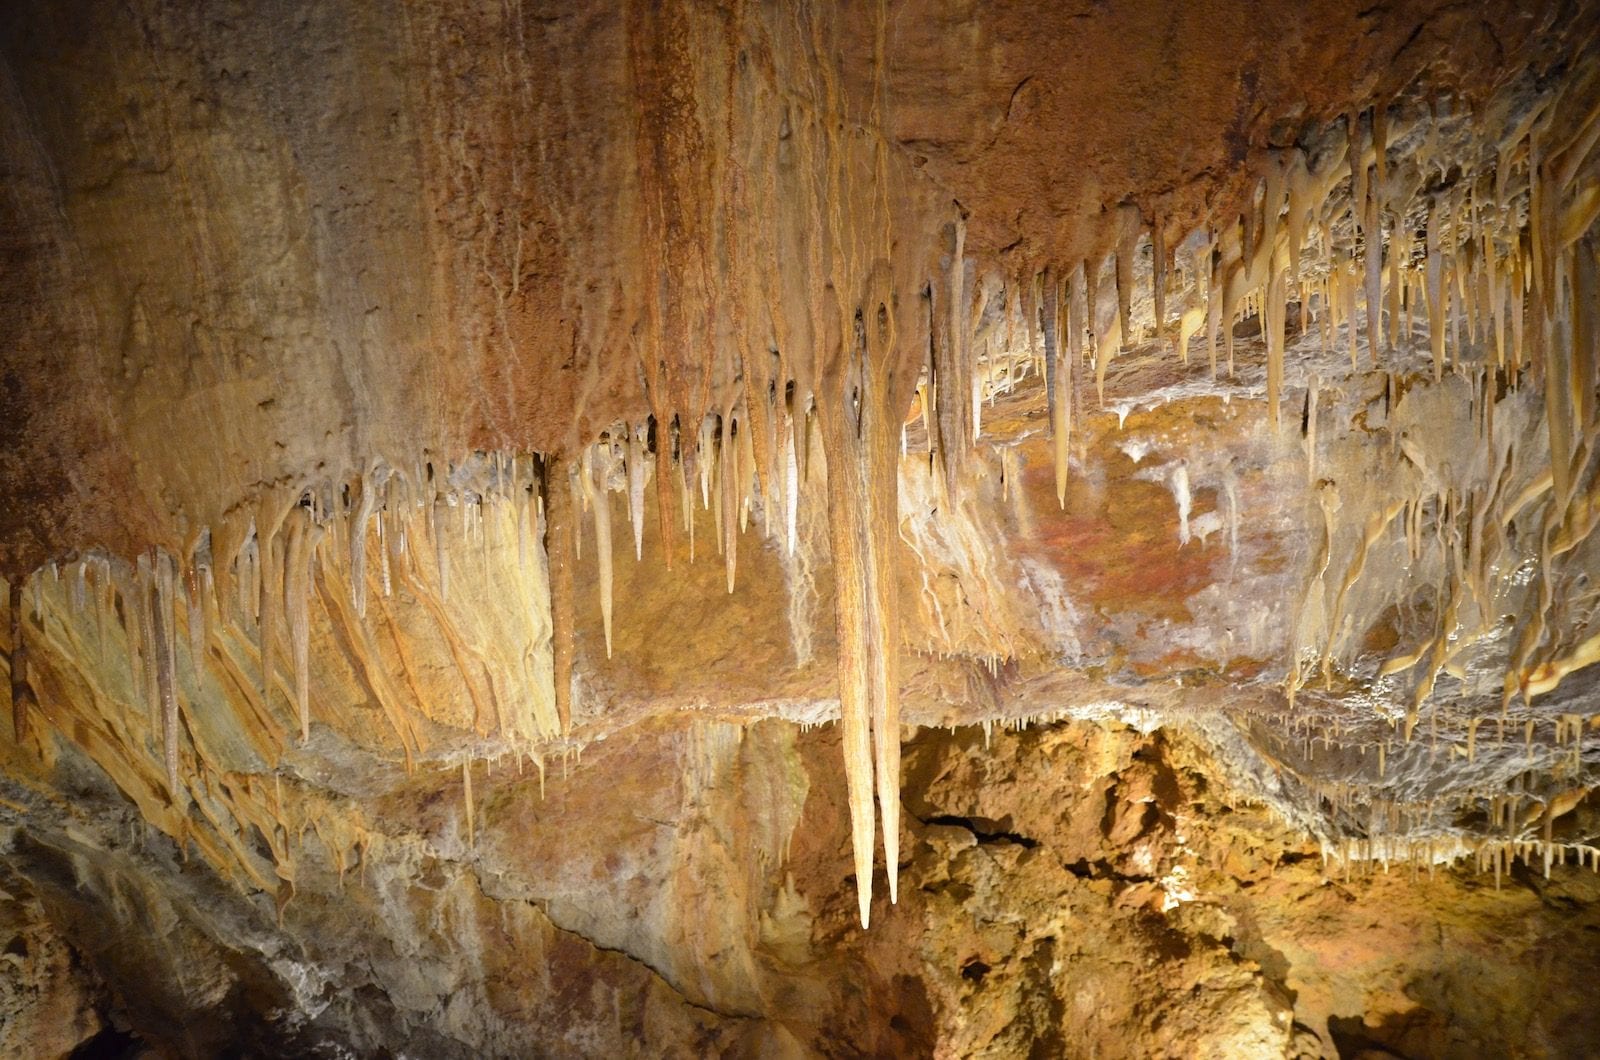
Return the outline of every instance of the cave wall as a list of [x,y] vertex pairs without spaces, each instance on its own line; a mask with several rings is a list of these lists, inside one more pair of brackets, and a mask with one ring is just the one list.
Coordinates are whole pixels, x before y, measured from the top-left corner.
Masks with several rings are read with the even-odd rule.
[[0,749],[8,1045],[55,1052],[80,1039],[208,1056],[249,1041],[278,1052],[843,1054],[1581,1054],[1596,1030],[1581,1008],[1590,928],[1595,839],[1600,469],[1597,9],[1590,3],[1205,3],[1170,5],[387,4],[11,4],[0,28],[0,554],[13,730]]
[[229,1048],[439,1055],[864,1055],[1329,1056],[1382,1047],[1400,1055],[1581,1055],[1600,1030],[1583,999],[1595,962],[1581,938],[1600,928],[1600,886],[1589,867],[1519,868],[1502,882],[1467,868],[1339,867],[1255,799],[1227,785],[1205,730],[1069,722],[1018,731],[929,730],[907,742],[901,901],[878,908],[870,931],[856,924],[836,733],[771,720],[747,726],[688,720],[652,722],[603,742],[560,774],[477,767],[470,839],[461,775],[427,773],[370,797],[373,828],[358,857],[342,862],[320,839],[335,823],[311,821],[295,831],[302,872],[288,901],[248,900],[138,821],[105,786],[75,790],[76,828],[7,833],[7,888],[34,917],[6,929],[29,940],[22,960],[62,964],[32,1000],[12,994],[7,1033],[89,1037],[103,1022],[177,1055],[211,1055]]
[[[178,552],[271,488],[360,475],[375,461],[459,460],[471,449],[574,450],[614,422],[718,407],[716,392],[687,396],[702,361],[727,355],[668,348],[641,359],[637,343],[731,344],[739,321],[715,318],[717,263],[690,260],[689,240],[767,271],[764,255],[807,252],[732,210],[796,212],[802,204],[736,197],[725,184],[734,163],[760,174],[781,124],[829,106],[890,142],[896,261],[931,278],[949,239],[915,229],[949,224],[952,200],[966,220],[966,254],[993,256],[1006,274],[1104,256],[1125,236],[1124,215],[1182,233],[1244,199],[1265,159],[1371,99],[1394,99],[1413,83],[1479,100],[1526,64],[1549,66],[1594,28],[1591,5],[1316,4],[1291,9],[1231,0],[1108,9],[941,2],[786,13],[784,6],[523,4],[8,4],[0,30],[5,233],[17,294],[6,302],[5,526],[0,551],[8,575],[95,545],[127,557],[155,544]],[[791,314],[817,297],[792,256],[781,282]],[[750,342],[809,339],[766,321],[751,290]],[[642,393],[659,355],[682,406]],[[713,318],[666,319],[672,301]],[[847,175],[832,193],[841,200],[862,194]]]

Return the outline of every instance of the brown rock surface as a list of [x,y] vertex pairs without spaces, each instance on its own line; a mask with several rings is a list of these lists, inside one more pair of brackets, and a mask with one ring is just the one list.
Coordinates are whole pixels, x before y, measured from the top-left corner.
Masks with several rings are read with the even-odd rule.
[[[652,262],[648,167],[661,166],[687,239],[711,230],[717,149],[724,147],[727,100],[715,94],[730,48],[747,47],[753,92],[808,92],[803,36],[777,12],[747,12],[743,26],[690,3],[632,20],[605,6],[396,3],[243,5],[221,14],[187,4],[9,4],[0,31],[4,59],[5,231],[16,296],[7,299],[3,567],[14,574],[94,545],[128,556],[146,545],[176,547],[275,484],[344,479],[374,461],[458,460],[472,447],[561,452],[649,409],[628,335],[643,324],[648,270],[661,267],[686,298],[708,294],[675,258]],[[895,187],[956,200],[971,218],[968,246],[1012,271],[1109,252],[1103,212],[1125,202],[1180,231],[1227,210],[1269,146],[1414,84],[1481,98],[1526,62],[1553,63],[1594,27],[1590,5],[1311,4],[1291,7],[1234,0],[1172,5],[903,4],[888,7],[881,63],[873,61],[872,5],[849,5],[816,31],[839,44],[841,107],[862,121],[876,71],[889,102],[887,134],[914,171]],[[661,89],[659,81],[699,76],[705,83]]]
[[6,971],[0,978],[0,1047],[7,1055],[47,1058],[64,1057],[101,1030],[102,1022],[98,1010],[102,986],[86,971],[21,876],[7,872],[4,882],[5,892],[0,898],[0,938],[6,939],[2,956]]
[[72,832],[10,838],[10,871],[33,880],[66,936],[29,953],[76,952],[92,974],[118,985],[111,1014],[156,1047],[199,1056],[246,1039],[287,1051],[400,1048],[429,1055],[819,1055],[1330,1056],[1376,1047],[1402,1055],[1582,1055],[1598,1030],[1584,998],[1596,959],[1578,940],[1600,928],[1600,887],[1589,868],[1555,867],[1549,880],[1520,868],[1500,886],[1471,870],[1360,869],[1348,878],[1246,793],[1228,787],[1203,726],[1142,732],[1112,723],[1065,723],[1022,732],[928,731],[907,744],[901,900],[860,930],[847,884],[851,866],[835,734],[768,720],[749,727],[683,719],[619,733],[546,782],[504,767],[475,775],[475,841],[468,843],[460,784],[433,772],[359,801],[374,822],[356,863],[341,868],[322,839],[337,822],[310,823],[296,841],[299,881],[280,913],[216,884],[158,837],[129,846],[117,836],[132,823],[110,791],[78,791],[83,820]]

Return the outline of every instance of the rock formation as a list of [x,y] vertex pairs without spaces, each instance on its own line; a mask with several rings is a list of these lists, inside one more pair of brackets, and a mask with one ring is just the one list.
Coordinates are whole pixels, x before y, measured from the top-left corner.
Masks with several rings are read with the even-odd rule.
[[1600,11],[1591,2],[1135,5],[478,2],[16,3],[0,13],[0,550],[11,738],[0,740],[4,1051],[236,1055],[1588,1055],[1600,1037],[1583,991],[1597,970],[1582,934],[1599,926],[1600,648]]

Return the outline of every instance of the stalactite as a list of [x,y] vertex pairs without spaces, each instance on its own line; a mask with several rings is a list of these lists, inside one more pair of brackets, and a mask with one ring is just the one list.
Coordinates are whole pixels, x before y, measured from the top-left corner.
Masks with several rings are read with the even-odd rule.
[[636,561],[643,562],[644,500],[646,481],[646,426],[642,425],[624,426],[626,441],[626,471],[629,515],[635,546]]
[[154,640],[152,646],[160,706],[160,728],[169,801],[181,806],[183,789],[180,782],[178,737],[179,717],[176,688],[175,657],[173,620],[174,589],[171,557],[162,551],[155,558],[154,596],[149,602]]
[[1286,305],[1285,281],[1283,272],[1275,263],[1272,267],[1266,294],[1266,309],[1263,322],[1267,340],[1267,395],[1269,424],[1276,430],[1281,424],[1281,394],[1283,378],[1285,345]]
[[721,440],[718,451],[718,519],[721,536],[721,551],[724,560],[726,587],[728,594],[734,593],[737,570],[738,542],[738,513],[742,505],[739,490],[738,452],[733,438],[734,424],[732,407],[725,410],[721,418]]
[[1140,232],[1139,213],[1136,207],[1125,204],[1118,210],[1118,220],[1120,231],[1114,254],[1114,271],[1117,305],[1117,324],[1120,345],[1125,348],[1134,344],[1131,319],[1131,306],[1134,293],[1134,268]]
[[1164,225],[1159,218],[1151,225],[1152,257],[1152,281],[1153,309],[1155,325],[1155,335],[1158,340],[1164,337],[1166,324],[1167,270],[1168,264]]
[[1043,330],[1047,377],[1047,400],[1049,409],[1056,494],[1059,506],[1064,509],[1068,474],[1068,459],[1070,432],[1072,357],[1060,339],[1062,308],[1059,297],[1060,285],[1053,268],[1044,272],[1042,308]]
[[743,417],[739,422],[740,429],[737,433],[737,462],[738,474],[737,485],[739,501],[739,530],[742,535],[748,529],[748,519],[758,483],[756,473],[756,464],[753,438],[755,433],[748,404],[745,404]]
[[375,468],[370,468],[359,484],[360,495],[349,526],[350,585],[353,605],[358,616],[365,619],[367,606],[366,597],[366,546],[367,528],[376,505],[378,485]]
[[545,518],[545,548],[548,556],[549,568],[555,706],[561,733],[569,733],[572,723],[572,682],[575,647],[574,567],[576,562],[575,506],[565,480],[567,476],[558,460],[546,459],[543,472],[542,489]]
[[786,552],[792,557],[796,550],[799,505],[800,501],[800,472],[796,449],[799,440],[793,426],[792,416],[786,411],[780,415],[781,428],[779,439],[783,485]]
[[610,444],[603,443],[599,448],[604,455],[599,470],[599,480],[597,486],[591,478],[590,450],[585,450],[579,470],[580,481],[583,485],[586,496],[591,496],[595,522],[595,546],[598,575],[598,588],[607,659],[613,658],[613,591],[614,583],[612,522],[608,483],[611,473]]
[[[655,474],[657,494],[658,526],[663,567],[668,571],[672,570],[676,541],[673,524],[673,514],[674,444],[673,439],[675,418],[670,420],[657,415],[655,422]],[[638,552],[642,554],[642,544]]]
[[284,609],[290,633],[294,682],[294,695],[302,743],[310,738],[309,610],[310,568],[316,536],[320,533],[306,508],[296,506],[290,517],[284,588]]
[[158,647],[153,628],[152,600],[154,589],[151,556],[147,553],[140,556],[137,561],[134,606],[138,628],[139,653],[135,668],[138,674],[137,682],[143,695],[146,714],[152,729],[157,727],[161,716],[158,678],[156,670]]
[[476,846],[475,831],[475,805],[471,767],[471,758],[466,758],[462,763],[464,813],[467,832],[467,844],[469,848]]
[[[1381,185],[1376,179],[1370,187],[1364,210],[1362,233],[1365,240],[1364,255],[1364,266],[1366,317],[1366,333],[1371,363],[1377,367],[1380,351],[1384,345],[1383,313],[1384,309],[1383,276],[1384,245],[1380,199]],[[1374,138],[1380,135],[1375,111]]]
[[12,577],[9,586],[10,654],[9,675],[12,716],[12,734],[14,743],[21,746],[28,731],[28,712],[34,698],[28,680],[27,644],[24,623],[24,578]]
[[210,588],[209,567],[199,567],[192,562],[186,566],[184,579],[186,610],[186,625],[191,665],[194,672],[197,686],[201,684],[206,670],[206,647],[210,638],[210,620],[207,608],[207,600],[216,598],[214,588]]

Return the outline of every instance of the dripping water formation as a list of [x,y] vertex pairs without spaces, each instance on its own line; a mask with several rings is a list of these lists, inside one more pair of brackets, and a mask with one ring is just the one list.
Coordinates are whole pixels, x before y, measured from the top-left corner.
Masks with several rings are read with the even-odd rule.
[[965,5],[944,0],[475,4],[428,0],[258,5],[14,1],[0,16],[0,561],[11,728],[0,744],[0,1051],[10,1055],[1356,1056],[1594,1055],[1600,1023],[1587,1001],[1600,915],[1600,186],[1600,8],[1586,0],[1504,4]]

